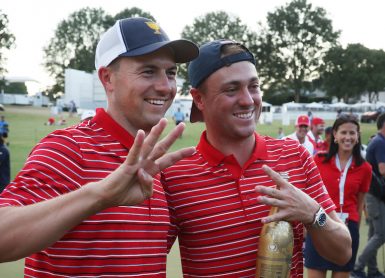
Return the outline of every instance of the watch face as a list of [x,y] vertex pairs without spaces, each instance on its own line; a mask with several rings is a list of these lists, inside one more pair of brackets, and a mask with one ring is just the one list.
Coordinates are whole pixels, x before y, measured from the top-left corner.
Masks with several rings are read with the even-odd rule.
[[319,226],[324,226],[326,223],[326,214],[327,213],[324,212],[320,213],[320,214],[318,218],[318,222],[317,220]]

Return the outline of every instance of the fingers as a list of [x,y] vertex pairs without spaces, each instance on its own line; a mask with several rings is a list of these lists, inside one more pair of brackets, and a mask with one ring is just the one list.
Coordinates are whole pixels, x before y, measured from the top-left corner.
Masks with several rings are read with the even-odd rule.
[[173,144],[182,134],[185,128],[185,123],[181,123],[173,129],[167,136],[155,145],[155,146],[151,152],[148,156],[148,160],[149,159],[155,160],[163,156],[169,149]]
[[267,217],[262,218],[261,221],[263,223],[268,223],[278,221],[282,221],[280,220],[284,219],[284,214],[281,212],[279,211],[275,213],[267,216]]
[[143,158],[147,158],[149,154],[153,151],[154,148],[157,144],[158,140],[163,132],[167,125],[167,119],[163,118],[154,126],[153,126],[149,134],[145,138],[141,154],[142,159]]
[[144,142],[145,134],[143,130],[138,130],[137,134],[135,138],[134,143],[130,150],[128,155],[127,156],[125,163],[132,165],[138,162],[140,158],[140,153]]
[[280,174],[271,169],[269,166],[265,165],[263,165],[262,168],[267,175],[276,183],[278,189],[279,189],[283,186],[285,187],[287,184],[287,180],[283,178]]
[[190,156],[196,151],[195,147],[187,147],[189,148],[184,148],[174,152],[166,154],[157,160],[157,164],[159,165],[159,171],[161,171],[166,168],[172,165],[178,161],[186,157]]
[[275,188],[275,187],[257,186],[256,188],[257,192],[258,192],[265,195],[269,196],[276,199],[282,199],[284,197],[281,191],[280,190]]

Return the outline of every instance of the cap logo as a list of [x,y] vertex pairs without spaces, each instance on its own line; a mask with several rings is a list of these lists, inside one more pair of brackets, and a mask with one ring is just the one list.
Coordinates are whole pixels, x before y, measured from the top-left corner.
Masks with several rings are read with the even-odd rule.
[[154,30],[154,34],[161,34],[160,30],[160,26],[157,23],[149,21],[150,22],[145,22],[149,28],[152,28],[150,29]]

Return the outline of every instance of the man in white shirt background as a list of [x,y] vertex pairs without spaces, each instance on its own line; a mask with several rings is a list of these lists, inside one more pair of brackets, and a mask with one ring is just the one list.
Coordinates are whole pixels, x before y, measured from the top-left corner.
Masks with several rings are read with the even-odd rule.
[[312,156],[314,153],[314,147],[307,136],[308,131],[309,133],[310,124],[310,120],[308,116],[306,115],[299,115],[296,120],[295,125],[295,132],[285,137],[288,138],[296,140],[300,142],[309,152]]

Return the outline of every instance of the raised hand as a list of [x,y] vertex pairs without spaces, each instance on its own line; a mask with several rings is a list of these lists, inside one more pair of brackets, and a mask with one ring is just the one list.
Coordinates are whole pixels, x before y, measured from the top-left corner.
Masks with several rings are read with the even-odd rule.
[[101,181],[102,185],[102,199],[106,202],[103,206],[108,207],[123,205],[133,205],[141,203],[152,196],[153,191],[153,176],[163,169],[168,167],[183,158],[189,156],[195,152],[195,147],[186,148],[170,153],[166,153],[172,145],[180,136],[186,126],[182,123],[175,127],[165,138],[158,142],[161,135],[167,125],[167,119],[161,119],[158,124],[153,127],[146,137],[142,130],[138,131],[133,145],[129,152],[125,161],[113,172],[106,178]]
[[255,190],[263,195],[258,197],[258,202],[271,206],[275,206],[279,208],[278,212],[262,219],[261,221],[265,223],[282,220],[291,221],[298,221],[307,224],[312,222],[315,213],[319,207],[318,203],[301,190],[295,187],[283,178],[276,172],[269,167],[265,165],[262,168],[269,177],[276,183],[277,187],[275,188],[263,186],[256,186]]

